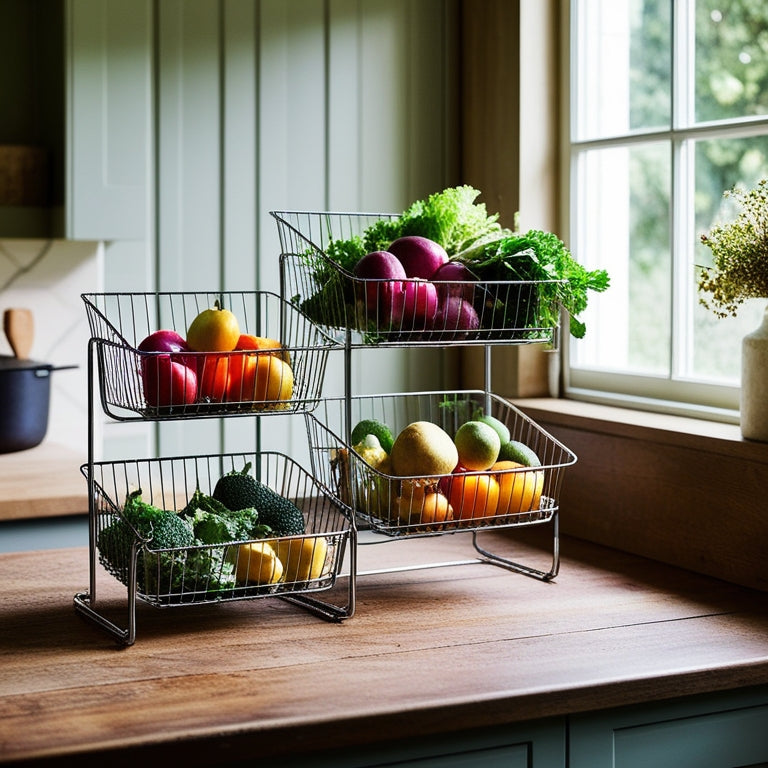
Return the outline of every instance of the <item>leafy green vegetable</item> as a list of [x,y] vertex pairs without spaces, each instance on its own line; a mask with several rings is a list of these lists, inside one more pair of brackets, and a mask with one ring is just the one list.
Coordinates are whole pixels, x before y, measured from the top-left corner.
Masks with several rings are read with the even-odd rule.
[[272,532],[270,527],[259,523],[259,512],[253,507],[244,508],[239,510],[231,510],[213,496],[203,493],[198,487],[180,515],[191,523],[196,539],[203,544],[215,544],[269,537]]
[[498,239],[475,246],[455,257],[464,263],[483,281],[543,281],[537,287],[541,303],[538,309],[539,316],[546,326],[555,326],[559,320],[559,306],[563,307],[570,315],[570,333],[576,338],[584,338],[586,327],[577,317],[586,309],[589,290],[601,292],[609,287],[609,276],[605,270],[588,270],[576,261],[560,239],[554,234],[537,230],[530,230],[523,234],[507,234]]

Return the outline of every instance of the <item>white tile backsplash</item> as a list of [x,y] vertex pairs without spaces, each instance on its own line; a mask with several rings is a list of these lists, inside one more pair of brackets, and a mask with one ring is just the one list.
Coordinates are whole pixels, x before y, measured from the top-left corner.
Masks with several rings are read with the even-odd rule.
[[[31,355],[33,360],[60,366],[77,365],[75,369],[52,372],[48,430],[45,440],[67,446],[86,455],[88,429],[87,345],[90,334],[81,294],[103,291],[104,245],[97,242],[22,239],[16,240],[0,240],[0,315],[7,308],[27,308],[33,312],[35,335]],[[9,355],[12,351],[4,334],[0,334],[0,354]]]

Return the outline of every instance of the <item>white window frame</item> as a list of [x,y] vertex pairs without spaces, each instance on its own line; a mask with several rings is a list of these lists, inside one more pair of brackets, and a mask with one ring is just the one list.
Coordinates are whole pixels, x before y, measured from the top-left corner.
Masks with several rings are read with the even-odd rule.
[[[578,182],[576,166],[581,151],[598,147],[625,146],[638,142],[659,141],[668,143],[672,158],[671,251],[673,260],[672,311],[673,326],[670,377],[657,377],[570,367],[569,336],[564,331],[562,345],[563,395],[568,398],[703,418],[729,423],[739,423],[739,387],[713,384],[679,378],[679,360],[691,351],[682,348],[680,334],[675,331],[692,307],[694,286],[684,278],[689,265],[687,260],[696,235],[686,202],[692,193],[687,168],[693,146],[688,140],[713,136],[732,138],[768,134],[768,117],[748,118],[685,127],[681,126],[681,115],[688,114],[689,89],[672,87],[672,126],[669,130],[633,131],[629,134],[597,140],[573,141],[573,123],[577,114],[571,107],[572,94],[576,91],[576,73],[572,63],[576,30],[571,29],[572,9],[570,0],[560,0],[562,66],[561,81],[562,108],[561,221],[576,259],[583,245],[570,208]],[[675,46],[688,39],[687,28],[693,21],[692,14],[693,4],[683,0],[675,0],[672,21],[675,28],[672,63],[675,82],[690,82],[686,72],[679,71],[681,60],[690,68],[692,60],[680,56]]]

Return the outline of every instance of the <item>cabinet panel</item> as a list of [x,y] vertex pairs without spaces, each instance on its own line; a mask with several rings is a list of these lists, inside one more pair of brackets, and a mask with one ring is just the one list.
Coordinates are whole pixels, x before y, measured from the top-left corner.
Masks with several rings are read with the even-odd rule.
[[66,229],[68,237],[79,239],[141,239],[147,236],[148,206],[151,174],[152,54],[152,2],[144,0],[127,4],[119,0],[69,0],[67,7],[67,123],[68,141],[66,183]]
[[633,708],[591,716],[572,718],[570,732],[570,768],[645,768],[651,764],[655,768],[730,768],[768,763],[768,692],[706,697],[685,703]]

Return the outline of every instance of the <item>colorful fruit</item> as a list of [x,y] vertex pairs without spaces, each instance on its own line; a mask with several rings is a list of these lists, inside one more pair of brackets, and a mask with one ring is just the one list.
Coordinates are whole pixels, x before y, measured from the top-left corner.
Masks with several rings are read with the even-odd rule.
[[510,441],[510,432],[508,427],[501,421],[495,417],[489,414],[484,414],[476,417],[476,420],[486,423],[494,429],[498,434],[502,445]]
[[235,347],[235,350],[242,351],[250,350],[257,351],[270,350],[272,354],[280,356],[285,362],[290,364],[290,353],[282,344],[279,340],[267,337],[256,336],[251,334],[241,334]]
[[326,538],[322,536],[309,536],[307,537],[283,538],[278,539],[275,546],[277,555],[283,566],[282,580],[286,582],[302,582],[321,577],[324,570],[328,549],[328,543]]
[[400,521],[405,524],[427,526],[431,527],[443,524],[453,520],[454,516],[452,507],[447,497],[433,486],[411,481],[403,481],[401,485],[401,493],[396,502],[397,513]]
[[172,359],[172,355],[160,354],[153,354],[142,357],[141,366],[142,381],[145,401],[152,407],[164,407],[188,405],[194,403],[198,395],[197,377],[195,371],[182,363]]
[[457,431],[454,440],[457,449],[459,462],[470,470],[481,471],[489,469],[497,460],[501,445],[501,441],[498,432],[491,426],[483,421],[475,420],[470,420],[461,425]]
[[394,474],[401,476],[416,476],[420,477],[450,473],[458,462],[458,452],[453,440],[441,427],[429,421],[417,421],[406,426],[398,435],[393,444],[390,456]]
[[208,402],[221,402],[227,399],[227,394],[231,361],[228,354],[206,354],[199,356],[199,366],[198,370],[199,382],[199,397]]
[[191,350],[203,352],[225,352],[234,350],[240,336],[240,330],[237,318],[231,311],[220,307],[217,301],[214,307],[201,311],[192,321],[187,330],[186,342]]
[[465,520],[485,517],[494,515],[498,507],[499,493],[499,485],[495,477],[489,473],[482,473],[478,474],[461,472],[455,472],[450,478],[448,485],[449,489],[448,497],[452,507],[455,519]]
[[[490,470],[495,473],[499,488],[498,503],[496,510],[496,515],[512,514],[534,510],[539,508],[544,482],[544,470],[527,470],[524,464],[507,460],[496,462]],[[512,471],[523,468],[527,471]]]
[[241,371],[233,367],[230,372],[230,379],[228,393],[229,401],[286,401],[291,399],[294,386],[294,378],[291,366],[275,355],[262,353],[257,353],[243,356],[242,367]]
[[243,585],[256,585],[273,584],[281,580],[284,571],[284,567],[275,550],[268,541],[256,541],[238,546],[236,569],[236,580]]
[[389,427],[382,422],[376,419],[363,419],[356,424],[351,433],[351,440],[352,446],[360,442],[369,434],[376,436],[385,452],[390,453],[394,439]]
[[499,460],[514,461],[526,466],[535,467],[541,466],[541,462],[538,456],[529,446],[522,442],[515,440],[508,440],[502,443],[501,449],[499,455]]

